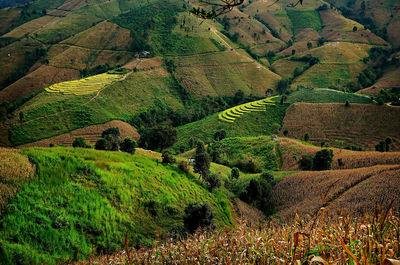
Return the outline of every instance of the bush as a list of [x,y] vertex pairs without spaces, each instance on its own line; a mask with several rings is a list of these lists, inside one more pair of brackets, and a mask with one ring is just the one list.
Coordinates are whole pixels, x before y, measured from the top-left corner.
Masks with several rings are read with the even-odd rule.
[[272,172],[270,171],[264,171],[260,176],[261,178],[265,180],[269,183],[273,183],[274,179],[274,176]]
[[205,181],[210,191],[214,191],[213,190],[220,187],[221,186],[221,182],[217,175],[210,173],[209,174],[205,176]]
[[236,160],[233,164],[233,166],[237,167],[243,171],[250,173],[259,173],[262,171],[263,165],[258,161],[254,159],[249,156],[245,156],[240,159]]
[[231,173],[231,179],[238,179],[240,176],[240,172],[238,168],[237,167],[233,167],[235,168],[232,168]]
[[221,131],[217,131],[214,135],[214,139],[215,141],[219,141],[222,140],[226,138],[226,131],[224,130],[219,130]]
[[180,161],[178,165],[178,167],[179,169],[187,174],[191,173],[190,172],[190,168],[188,162],[184,161]]
[[165,164],[172,164],[176,162],[176,160],[173,156],[169,151],[166,151],[162,153],[162,163]]
[[176,143],[178,139],[178,135],[176,129],[170,126],[165,126],[159,125],[145,131],[142,136],[140,140],[140,146],[153,150],[160,149],[160,152],[163,152],[163,150],[169,147],[170,147]]
[[72,145],[75,149],[75,147],[86,148],[88,148],[92,147],[90,145],[86,143],[85,139],[82,137],[76,137],[72,144]]
[[120,150],[124,152],[131,153],[129,154],[134,154],[136,149],[137,145],[136,141],[129,137],[127,137],[121,142],[120,146]]
[[306,141],[307,142],[310,138],[310,136],[307,132],[304,136],[304,141]]
[[240,198],[244,201],[248,203],[253,205],[267,214],[271,213],[273,209],[272,204],[272,186],[265,179],[259,178],[257,179],[252,179],[246,188],[244,193],[240,194]]
[[118,127],[113,127],[115,128],[109,128],[103,131],[102,134],[102,138],[104,138],[108,135],[111,135],[115,137],[119,137],[120,136],[120,132]]
[[200,174],[204,179],[206,175],[208,175],[210,167],[210,157],[208,153],[207,153],[204,145],[202,142],[198,142],[197,145],[195,157],[194,170],[195,172]]
[[299,166],[301,170],[312,170],[313,168],[313,164],[314,156],[312,155],[303,155],[301,159],[299,161]]
[[95,149],[98,150],[107,150],[107,143],[106,139],[102,138],[98,140],[95,145]]
[[322,150],[317,152],[313,160],[313,170],[327,170],[331,169],[331,164],[333,160],[333,151],[330,149],[324,149]]
[[184,210],[185,214],[183,220],[184,218],[184,225],[188,232],[193,233],[199,228],[203,228],[211,226],[213,222],[214,215],[210,206],[206,204],[201,204],[197,202],[193,202],[195,203],[190,203]]

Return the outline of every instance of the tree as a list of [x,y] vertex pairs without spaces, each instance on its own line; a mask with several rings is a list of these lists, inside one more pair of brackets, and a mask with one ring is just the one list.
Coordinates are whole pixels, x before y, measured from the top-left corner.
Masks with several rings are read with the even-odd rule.
[[165,164],[172,164],[176,162],[176,160],[173,156],[169,151],[164,151],[162,154],[162,163]]
[[211,208],[208,204],[201,204],[198,202],[195,202],[191,203],[185,208],[184,213],[184,226],[189,233],[193,233],[199,228],[203,228],[211,226],[213,222],[214,215]]
[[24,114],[21,110],[21,112],[19,112],[19,118],[20,122],[22,122],[24,118]]
[[291,54],[294,55],[295,55],[296,51],[295,49],[292,49]]
[[255,206],[261,210],[265,213],[270,213],[272,210],[272,205],[271,201],[272,193],[272,188],[271,184],[264,179],[260,178],[252,179],[242,194],[240,194],[240,198],[246,202]]
[[306,141],[307,142],[310,138],[310,136],[307,132],[304,136],[304,141]]
[[313,160],[313,170],[327,170],[331,169],[331,164],[333,160],[333,151],[330,149],[325,149],[318,151],[315,155],[315,156]]
[[107,148],[102,150],[106,150],[113,151],[118,151],[120,142],[119,139],[120,133],[119,128],[115,127],[111,128],[109,128],[103,131],[102,134],[102,138],[106,140],[106,143],[105,148]]
[[271,132],[274,134],[279,134],[279,130],[281,129],[281,125],[278,123],[273,123],[271,127]]
[[75,149],[75,147],[86,148],[90,148],[90,145],[88,145],[83,137],[76,137],[73,142],[72,145]]
[[208,173],[205,177],[204,179],[210,191],[214,191],[213,190],[220,187],[221,186],[221,182],[217,175],[216,174]]
[[231,179],[238,179],[240,176],[240,172],[238,168],[237,167],[233,167],[231,171]]
[[299,161],[299,166],[301,170],[312,170],[313,168],[313,164],[314,156],[312,155],[303,155],[301,159]]
[[348,100],[346,100],[345,105],[345,107],[350,107],[350,104]]
[[358,30],[357,26],[354,26],[353,28],[353,32],[356,32]]
[[274,176],[272,172],[270,171],[264,171],[263,173],[262,171],[261,178],[265,180],[269,183],[273,183],[274,179]]
[[102,138],[101,138],[96,142],[95,147],[95,149],[98,150],[107,150],[107,143],[106,139]]
[[149,149],[152,150],[160,149],[160,152],[163,152],[166,148],[170,147],[176,143],[178,139],[178,137],[176,129],[170,126],[160,125],[159,125],[147,130],[146,130],[142,137],[141,138],[140,145]]
[[310,49],[312,48],[312,43],[311,42],[307,42],[307,48]]
[[222,130],[217,131],[214,135],[214,139],[215,141],[219,141],[225,139],[226,137],[226,131],[222,129]]
[[120,136],[120,132],[118,127],[112,127],[114,128],[109,128],[103,131],[102,134],[102,138],[104,138],[108,135],[111,135],[115,137],[119,137]]
[[195,156],[194,171],[202,176],[202,177],[204,181],[209,173],[210,165],[210,157],[205,148],[203,142],[199,141],[197,144],[196,152]]
[[136,141],[129,137],[127,137],[121,142],[120,146],[120,150],[124,152],[131,153],[129,154],[134,154],[136,149],[137,145]]
[[288,130],[284,130],[283,133],[283,134],[286,138],[288,135]]

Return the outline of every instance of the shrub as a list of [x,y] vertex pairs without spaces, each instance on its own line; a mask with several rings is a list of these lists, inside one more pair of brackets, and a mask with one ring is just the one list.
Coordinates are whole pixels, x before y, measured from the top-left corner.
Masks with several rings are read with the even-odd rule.
[[173,156],[169,151],[164,151],[162,154],[162,163],[165,164],[172,164],[176,162],[176,160]]
[[237,167],[233,167],[235,168],[232,168],[231,173],[231,179],[238,179],[240,176],[240,172],[238,168]]
[[190,168],[188,162],[184,161],[180,161],[178,165],[178,167],[179,169],[187,174],[191,173],[190,172]]
[[303,155],[301,159],[299,161],[299,166],[301,170],[312,170],[313,168],[313,162],[314,156],[312,155]]
[[101,138],[96,142],[95,147],[95,149],[98,150],[107,150],[107,143],[106,139],[102,138]]
[[264,171],[260,176],[261,178],[265,180],[269,183],[273,183],[274,179],[274,176],[272,172],[270,171]]
[[307,142],[310,138],[310,136],[307,132],[304,136],[304,141],[306,141]]
[[260,173],[263,167],[262,163],[257,160],[254,159],[247,155],[248,156],[243,157],[240,159],[236,160],[233,164],[233,166],[237,167],[243,171],[251,173]]
[[160,152],[163,152],[163,150],[169,147],[170,147],[176,143],[178,139],[178,135],[176,129],[170,126],[159,125],[145,131],[140,140],[140,146],[150,148],[148,149],[153,150],[160,149]]
[[90,145],[88,145],[83,137],[76,137],[73,142],[72,145],[74,147],[86,148],[90,148]]
[[327,170],[331,169],[331,164],[333,160],[333,151],[330,149],[325,149],[318,151],[315,155],[315,156],[313,160],[313,170]]
[[131,153],[129,154],[134,154],[136,149],[137,145],[136,141],[129,137],[127,137],[121,142],[120,146],[120,150],[124,152]]
[[120,136],[120,132],[118,127],[113,127],[115,128],[109,128],[103,131],[102,134],[102,138],[104,138],[108,135],[111,135],[115,137],[119,137]]
[[201,204],[197,202],[193,202],[195,203],[191,203],[185,208],[184,213],[184,225],[188,232],[193,233],[199,228],[203,228],[211,226],[213,222],[214,215],[210,206],[206,204]]
[[272,196],[272,188],[270,184],[265,180],[261,178],[257,179],[252,179],[242,194],[240,194],[240,198],[244,201],[248,203],[253,205],[265,213],[271,213],[273,208],[271,200]]
[[214,191],[213,190],[220,187],[221,186],[221,182],[217,175],[210,173],[205,176],[205,181],[210,191]]
[[283,133],[284,136],[286,137],[288,134],[288,130],[284,130]]
[[210,163],[210,157],[205,148],[203,142],[202,143],[201,141],[197,143],[197,145],[195,157],[194,170],[195,172],[200,174],[203,178],[209,173]]
[[214,135],[214,139],[215,141],[219,141],[222,140],[226,138],[226,131],[224,130],[219,130],[221,131],[217,131]]

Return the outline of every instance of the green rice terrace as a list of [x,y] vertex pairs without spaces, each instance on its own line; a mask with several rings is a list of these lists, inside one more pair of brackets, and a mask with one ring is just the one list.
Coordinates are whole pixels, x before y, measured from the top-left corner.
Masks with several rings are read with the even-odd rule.
[[238,118],[242,116],[245,113],[253,112],[257,112],[261,111],[264,112],[266,111],[266,107],[269,106],[273,105],[276,103],[272,99],[279,97],[277,96],[273,96],[275,97],[271,97],[264,99],[243,104],[226,110],[220,113],[218,116],[221,121],[232,123]]

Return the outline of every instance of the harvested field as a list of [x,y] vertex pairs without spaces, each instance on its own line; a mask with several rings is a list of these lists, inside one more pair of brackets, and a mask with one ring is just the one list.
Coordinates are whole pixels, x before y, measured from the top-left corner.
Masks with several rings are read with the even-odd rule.
[[0,36],[2,35],[9,30],[9,28],[13,25],[14,21],[18,18],[21,12],[19,9],[13,8],[2,8],[4,9],[0,9],[0,22],[1,20],[0,27]]
[[39,68],[25,76],[1,91],[0,92],[0,102],[5,101],[11,102],[28,95],[49,85],[65,81],[74,79],[78,79],[80,75],[79,71],[71,69],[65,68],[57,68],[52,66],[42,65]]
[[343,141],[343,146],[352,145],[356,145],[362,147],[366,150],[375,150],[375,145],[390,136],[393,140],[390,149],[396,151],[400,151],[400,108],[385,106],[358,104],[351,104],[347,108],[345,104],[333,103],[320,104],[300,103],[290,105],[286,112],[281,131],[281,136],[283,131],[287,130],[289,138],[303,139],[305,134],[309,134],[311,142],[319,146],[322,141],[332,146],[336,146],[336,140]]
[[66,44],[74,45],[87,48],[100,50],[104,49],[113,50],[121,50],[125,51],[129,49],[130,44],[132,43],[132,39],[129,30],[122,28],[115,24],[110,22],[104,21],[84,31],[77,34],[72,37],[67,39],[61,43]]
[[57,23],[60,19],[59,17],[49,16],[43,16],[28,22],[16,28],[1,37],[21,38],[25,36],[27,34],[33,34],[42,30],[50,25],[53,25]]
[[139,65],[137,65],[137,69],[149,69],[153,68],[160,67],[163,63],[162,57],[154,57],[156,58],[141,59]]
[[[389,165],[400,164],[400,152],[390,152],[362,151],[352,151],[343,149],[328,147],[328,148],[333,150],[334,154],[332,166],[333,169],[349,169],[374,166],[377,165]],[[280,151],[282,155],[282,171],[291,171],[300,170],[298,162],[303,155],[314,154],[322,149],[308,144],[304,144],[297,140],[286,138],[279,138],[280,147]],[[343,165],[339,167],[338,159],[342,160]]]
[[2,211],[11,197],[17,193],[22,184],[29,180],[33,178],[35,171],[35,167],[29,162],[29,158],[19,153],[20,152],[16,149],[1,148],[0,146],[0,215],[1,217]]
[[64,4],[59,7],[59,9],[64,10],[76,10],[86,5],[92,1],[93,0],[68,0],[64,2]]
[[[355,214],[364,212],[373,208],[376,203],[380,204],[395,199],[399,202],[400,196],[400,165],[384,165],[357,169],[304,172],[298,173],[287,176],[276,185],[273,194],[274,202],[280,215],[290,219],[294,217],[296,213],[302,216],[314,213],[322,207],[326,207],[334,209],[339,206],[348,209]],[[363,198],[364,202],[355,203],[351,195],[357,194],[358,198]],[[400,203],[395,203],[394,206],[396,212],[400,211]],[[387,188],[383,192],[381,188]]]
[[94,144],[100,138],[103,131],[109,128],[118,127],[120,131],[120,139],[122,140],[127,137],[130,137],[138,141],[140,137],[135,128],[127,123],[118,120],[114,120],[104,124],[94,125],[72,131],[72,132],[51,138],[42,140],[32,143],[26,145],[20,146],[21,148],[30,147],[49,147],[51,143],[56,146],[59,145],[72,146],[72,143],[76,137],[84,137],[87,142]]

